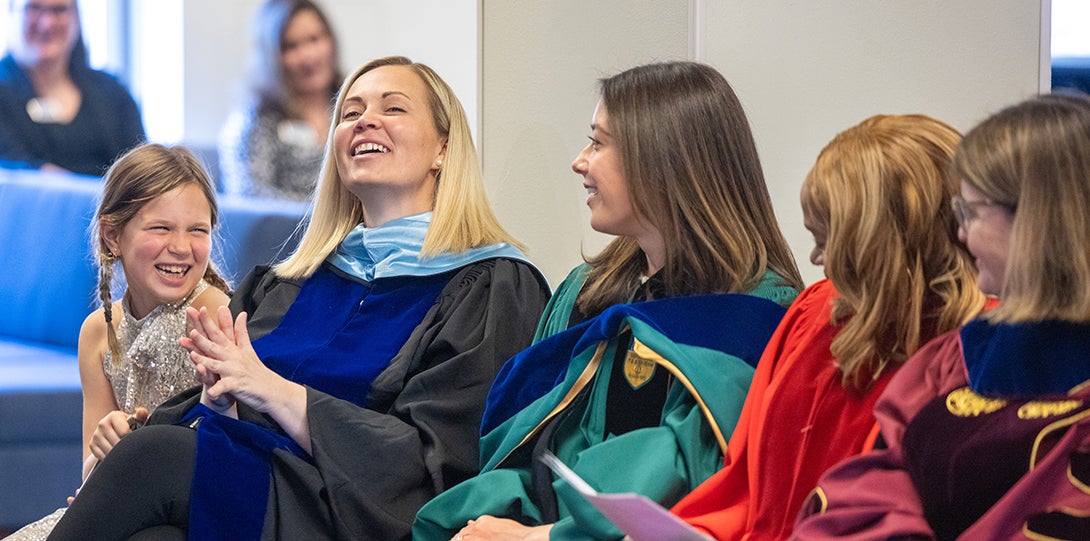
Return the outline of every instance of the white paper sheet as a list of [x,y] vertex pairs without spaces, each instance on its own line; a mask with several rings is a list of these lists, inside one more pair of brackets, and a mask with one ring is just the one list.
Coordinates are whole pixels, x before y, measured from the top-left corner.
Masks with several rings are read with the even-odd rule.
[[632,493],[600,494],[551,453],[547,452],[540,458],[544,463],[588,500],[595,508],[614,523],[633,541],[713,541],[710,537],[697,531],[656,502],[642,495]]

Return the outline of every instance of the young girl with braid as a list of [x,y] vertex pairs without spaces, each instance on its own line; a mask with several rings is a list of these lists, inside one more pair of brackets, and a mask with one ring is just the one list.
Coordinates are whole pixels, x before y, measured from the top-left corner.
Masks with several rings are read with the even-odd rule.
[[[197,384],[194,367],[178,340],[187,333],[186,307],[217,309],[227,304],[229,288],[210,262],[212,235],[218,213],[211,179],[193,155],[185,148],[149,144],[135,148],[117,160],[107,174],[103,194],[93,224],[93,254],[99,270],[98,294],[103,306],[88,316],[81,328],[77,351],[84,400],[83,429],[84,480],[118,441],[146,419],[150,410],[173,395]],[[64,508],[14,534],[14,539],[44,539],[63,513]],[[121,300],[113,300],[111,286],[119,263],[127,285]]]
[[[176,340],[186,334],[185,311],[186,306],[217,308],[228,303],[229,287],[210,262],[212,231],[218,216],[214,188],[207,173],[188,150],[146,144],[121,157],[110,170],[95,220],[97,244],[94,255],[100,270],[98,290],[104,307],[88,316],[81,329],[78,353],[84,396],[84,476],[136,422],[142,422],[149,410],[171,396],[195,384],[193,364]],[[112,300],[111,283],[118,262],[128,283],[121,301]]]

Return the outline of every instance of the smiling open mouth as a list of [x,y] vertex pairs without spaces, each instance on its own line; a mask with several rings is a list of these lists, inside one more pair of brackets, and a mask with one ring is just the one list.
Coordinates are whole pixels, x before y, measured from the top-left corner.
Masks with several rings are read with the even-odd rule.
[[374,143],[363,143],[354,148],[352,155],[355,156],[374,153],[388,153],[389,149],[381,145]]
[[161,265],[155,265],[155,267],[158,271],[171,276],[182,276],[186,274],[191,267],[187,265]]

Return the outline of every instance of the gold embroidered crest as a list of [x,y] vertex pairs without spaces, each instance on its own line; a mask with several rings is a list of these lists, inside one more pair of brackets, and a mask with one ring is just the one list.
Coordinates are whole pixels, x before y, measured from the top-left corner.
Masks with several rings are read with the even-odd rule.
[[1083,402],[1076,400],[1060,400],[1058,401],[1034,401],[1028,402],[1020,407],[1017,414],[1020,419],[1039,419],[1051,416],[1062,415],[1072,411],[1080,407]]
[[652,361],[641,357],[631,350],[627,352],[624,367],[624,374],[627,381],[633,389],[638,389],[651,379],[655,372],[656,364]]
[[963,387],[948,394],[946,401],[946,405],[949,412],[954,415],[961,417],[973,417],[994,412],[1007,405],[1007,401],[1000,399],[993,399],[981,396],[977,394],[967,387]]

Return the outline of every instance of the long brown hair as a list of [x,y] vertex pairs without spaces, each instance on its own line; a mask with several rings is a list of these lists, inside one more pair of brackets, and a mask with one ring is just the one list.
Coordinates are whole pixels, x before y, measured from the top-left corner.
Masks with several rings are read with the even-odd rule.
[[956,238],[957,225],[949,201],[959,190],[956,179],[950,174],[950,162],[961,135],[947,124],[923,115],[876,115],[837,135],[820,153],[804,184],[802,199],[805,214],[828,233],[825,246],[825,272],[839,294],[832,309],[833,324],[843,325],[830,347],[840,369],[844,386],[861,390],[868,388],[887,368],[899,366],[929,338],[962,325],[978,313],[984,302],[970,258]]
[[[801,289],[802,281],[789,248],[776,220],[749,124],[739,100],[725,78],[711,66],[692,62],[664,62],[635,67],[601,81],[601,103],[609,115],[611,131],[620,150],[628,195],[637,214],[657,228],[665,242],[665,262],[661,271],[667,296],[750,291],[770,269],[783,278],[785,284]],[[645,256],[633,237],[617,237],[599,255],[586,259],[592,268],[576,303],[583,314],[595,314],[611,305],[630,300],[646,267]]]
[[[200,188],[208,201],[211,212],[211,224],[214,228],[218,220],[218,208],[211,179],[195,156],[184,147],[168,147],[157,144],[145,144],[132,149],[118,159],[107,172],[102,197],[92,224],[95,262],[99,269],[98,291],[107,325],[109,352],[114,359],[120,358],[120,348],[112,320],[112,283],[115,264],[120,261],[111,252],[102,234],[102,225],[121,229],[133,219],[143,207],[155,198],[187,184],[195,184]],[[203,273],[204,281],[230,295],[230,286],[219,274],[211,260]]]

